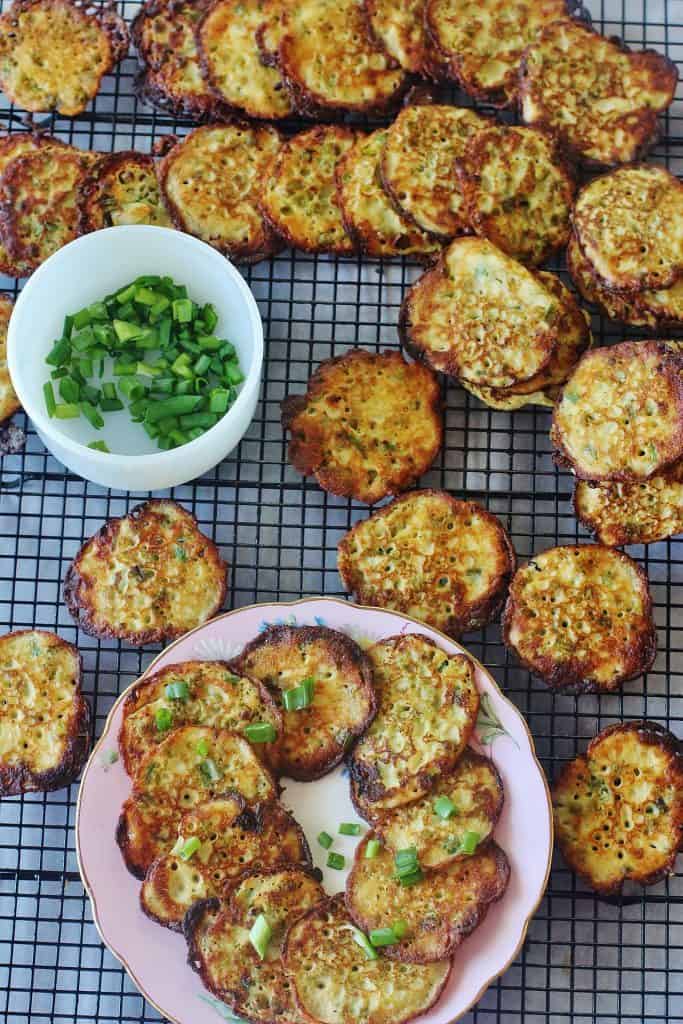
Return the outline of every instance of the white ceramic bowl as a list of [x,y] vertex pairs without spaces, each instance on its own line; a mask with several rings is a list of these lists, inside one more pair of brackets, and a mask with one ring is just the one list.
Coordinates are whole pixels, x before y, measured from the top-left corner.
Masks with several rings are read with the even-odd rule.
[[[8,331],[8,366],[17,395],[48,450],[71,471],[95,483],[115,489],[151,491],[176,486],[200,476],[220,462],[238,444],[253,418],[259,391],[263,356],[263,329],[256,302],[246,283],[229,261],[210,246],[186,234],[166,228],[138,225],[109,228],[80,237],[53,254],[28,280],[15,305]],[[114,291],[143,274],[170,275],[177,283],[186,285],[191,298],[200,303],[213,302],[219,318],[216,333],[234,343],[245,379],[233,406],[215,426],[196,439],[171,451],[160,451],[139,424],[133,423],[127,409],[105,415],[105,428],[96,432],[82,416],[74,420],[50,419],[45,408],[43,386],[51,370],[44,361],[55,340],[60,336],[64,317]],[[95,451],[86,446],[95,439],[104,439],[112,454]]]

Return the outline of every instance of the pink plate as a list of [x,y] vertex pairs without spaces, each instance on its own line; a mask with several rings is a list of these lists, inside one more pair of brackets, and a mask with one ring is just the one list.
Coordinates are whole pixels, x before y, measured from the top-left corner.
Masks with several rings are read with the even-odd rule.
[[[503,694],[487,671],[477,663],[477,684],[483,699],[474,744],[494,758],[505,788],[505,806],[494,836],[506,852],[511,864],[510,884],[503,900],[491,907],[482,925],[458,949],[450,981],[437,1006],[420,1019],[421,1024],[451,1024],[479,999],[489,984],[510,965],[522,945],[529,922],[545,891],[552,853],[552,817],[548,786],[535,754],[532,738],[521,714]],[[121,721],[124,692],[114,706],[83,774],[76,817],[76,846],[82,879],[91,899],[95,922],[105,944],[118,957],[146,999],[174,1024],[215,1024],[221,1018],[234,1018],[225,1005],[211,998],[187,963],[184,937],[161,928],[142,914],[138,900],[140,884],[126,870],[114,837],[121,805],[130,791],[130,781],[117,757],[117,737]],[[248,641],[269,624],[325,625],[347,633],[362,646],[399,633],[416,633],[429,637],[451,654],[465,649],[430,627],[397,613],[359,606],[332,598],[313,598],[291,603],[254,605],[229,612],[192,631],[162,652],[145,673],[187,659],[227,659],[236,655]],[[337,822],[359,820],[350,803],[346,773],[341,767],[315,783],[296,783],[285,779],[282,799],[304,827],[316,864],[323,869],[325,886],[331,893],[344,887],[346,873],[325,869],[325,853],[315,841],[319,831],[336,832]],[[335,836],[335,848],[346,854],[348,865],[358,839]]]

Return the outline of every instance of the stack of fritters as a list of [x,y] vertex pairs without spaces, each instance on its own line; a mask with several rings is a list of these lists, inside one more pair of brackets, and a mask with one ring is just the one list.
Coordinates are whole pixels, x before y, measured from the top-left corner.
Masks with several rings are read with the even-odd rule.
[[589,353],[583,357],[565,385],[555,407],[551,435],[557,463],[570,468],[576,477],[575,511],[605,544],[647,543],[677,534],[683,526],[681,471],[683,456],[683,353],[679,342],[667,341],[626,342]]
[[554,396],[592,340],[587,319],[570,292],[553,273],[529,270],[487,240],[468,237],[453,240],[436,266],[425,273],[406,293],[399,319],[399,330],[406,349],[435,369],[458,379],[465,388],[496,409],[514,409],[529,403],[552,405]]

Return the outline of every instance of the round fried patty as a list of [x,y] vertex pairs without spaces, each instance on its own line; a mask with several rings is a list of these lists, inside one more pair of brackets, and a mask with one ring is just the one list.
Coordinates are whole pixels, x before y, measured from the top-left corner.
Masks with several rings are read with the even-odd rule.
[[395,609],[419,619],[455,637],[469,630],[483,627],[499,610],[516,561],[508,534],[498,520],[478,504],[459,500],[442,491],[422,490],[404,495],[357,524],[339,541],[338,568],[345,587],[361,604]]
[[552,548],[536,556],[513,577],[503,619],[503,639],[528,669],[543,679],[552,689],[576,692],[606,692],[618,689],[623,682],[647,672],[655,659],[656,635],[647,576],[637,563],[622,552],[600,545],[580,545]]
[[20,404],[13,387],[9,373],[7,362],[7,334],[9,321],[13,307],[13,302],[9,296],[0,293],[0,425],[21,408]]
[[370,664],[362,651],[350,638],[339,632],[323,627],[301,627],[275,626],[267,629],[249,643],[234,664],[238,671],[263,683],[280,705],[284,691],[298,687],[306,680],[312,680],[313,688],[312,702],[303,709],[287,710],[282,703],[283,733],[279,751],[282,773],[305,782],[321,777],[339,763],[352,740],[363,732],[375,713],[375,698]]
[[315,475],[321,487],[330,493],[352,497],[369,504],[405,489],[430,467],[442,443],[439,385],[435,376],[427,367],[405,361],[397,351],[374,354],[357,348],[321,363],[309,382],[306,395],[289,395],[282,403],[282,427],[292,432],[287,455],[294,468],[304,475]]
[[683,533],[683,458],[672,466],[644,481],[613,482],[594,484],[583,481],[577,482],[574,493],[574,506],[577,517],[591,530],[600,543],[612,546],[653,543]]
[[166,227],[173,226],[162,199],[156,174],[154,160],[150,155],[131,151],[115,153],[102,158],[95,166],[90,176],[84,181],[81,191],[81,231],[88,232],[111,226],[134,224],[149,224]]
[[607,727],[591,741],[586,752],[565,766],[553,788],[553,803],[556,836],[559,848],[570,867],[601,895],[610,895],[619,891],[626,879],[649,886],[673,872],[676,855],[683,847],[683,758],[680,741],[656,722],[634,721]]
[[439,59],[433,48],[424,20],[425,0],[405,0],[401,3],[396,3],[392,0],[363,0],[363,7],[371,36],[403,68],[410,73],[428,76],[438,76],[442,70]]
[[665,342],[643,341],[623,343],[585,353],[566,383],[554,410],[551,437],[559,464],[570,466],[579,479],[600,481],[646,479],[683,456],[683,354]]

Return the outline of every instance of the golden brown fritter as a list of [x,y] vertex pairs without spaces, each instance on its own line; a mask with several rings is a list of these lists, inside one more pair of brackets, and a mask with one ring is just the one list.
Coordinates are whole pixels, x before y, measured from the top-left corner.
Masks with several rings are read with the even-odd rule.
[[172,223],[161,196],[155,169],[155,161],[151,156],[133,151],[112,153],[98,161],[91,174],[83,183],[81,190],[81,229],[84,233],[112,226],[135,224],[149,224],[171,228]]
[[683,460],[643,481],[613,482],[595,484],[582,481],[577,482],[574,493],[574,507],[577,516],[602,544],[613,546],[653,543],[683,533]]

